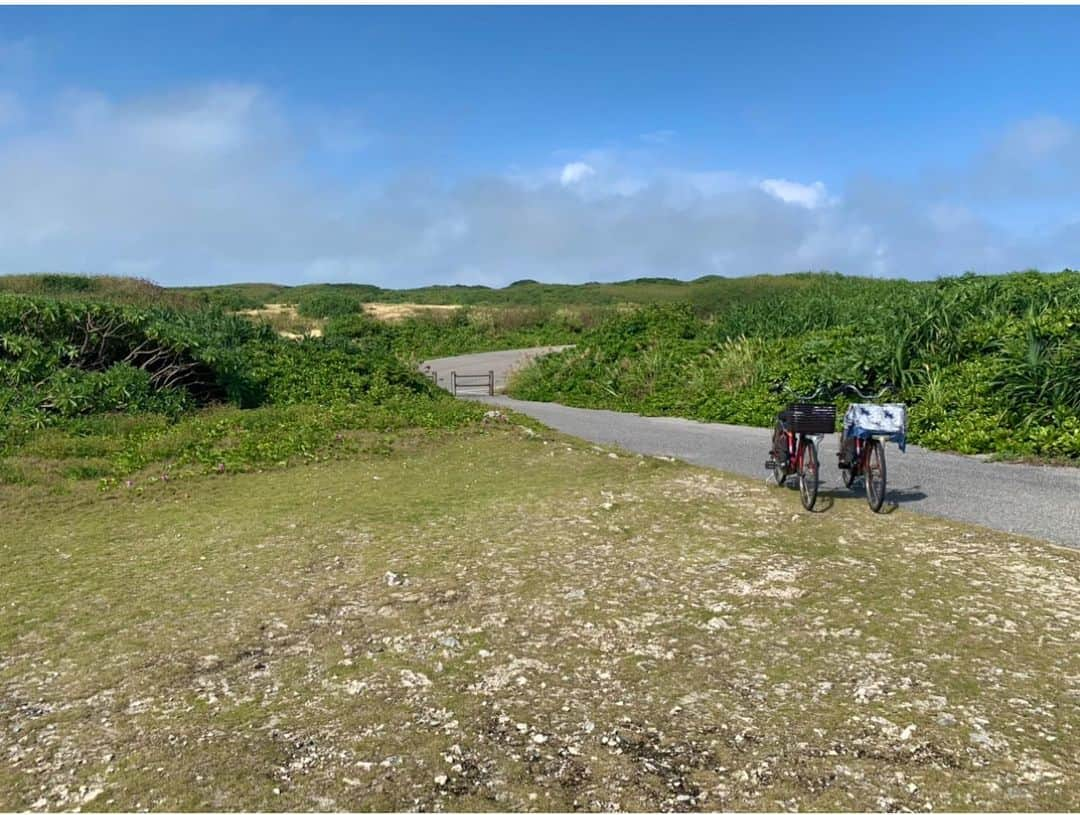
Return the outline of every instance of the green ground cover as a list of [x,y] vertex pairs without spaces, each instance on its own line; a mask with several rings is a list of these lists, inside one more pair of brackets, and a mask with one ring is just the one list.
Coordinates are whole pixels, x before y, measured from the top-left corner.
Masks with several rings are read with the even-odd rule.
[[289,469],[147,483],[144,490],[99,491],[87,483],[55,496],[21,485],[0,485],[5,520],[0,536],[0,809],[165,810],[712,810],[1075,810],[1080,804],[1080,648],[1080,556],[1077,552],[904,512],[875,517],[859,499],[838,497],[828,513],[802,513],[795,492],[666,461],[612,453],[532,428],[495,422],[448,433],[403,435],[392,448]]
[[769,426],[785,399],[776,386],[807,395],[819,387],[851,383],[872,392],[891,384],[893,398],[910,404],[911,440],[928,447],[952,451],[1080,460],[1080,272],[1026,273],[994,277],[967,276],[926,283],[845,278],[830,275],[801,279],[799,285],[763,299],[735,303],[703,316],[687,305],[655,305],[616,315],[577,339],[574,349],[542,359],[511,382],[510,393],[521,398],[652,414]]
[[[222,401],[243,407],[351,402],[370,407],[396,393],[398,403],[421,404],[429,426],[439,422],[430,415],[453,410],[426,394],[410,370],[423,358],[538,345],[575,344],[576,349],[543,360],[511,383],[514,396],[579,405],[767,426],[784,399],[777,384],[799,394],[849,381],[870,391],[891,383],[894,397],[911,404],[911,439],[930,448],[1065,462],[1080,461],[1080,272],[1026,273],[994,277],[967,276],[920,283],[814,274],[732,279],[706,278],[686,283],[661,279],[555,287],[526,281],[502,289],[443,287],[395,292],[357,285],[278,286],[253,284],[195,289],[162,289],[144,281],[55,275],[0,278],[0,303],[5,346],[0,351],[0,420],[22,432],[93,412],[154,413],[175,418],[194,406]],[[80,351],[73,362],[61,357],[82,343],[75,326],[93,308],[100,315],[110,308],[121,311],[172,349],[213,381],[191,388],[159,388],[161,376],[123,364],[99,365]],[[468,303],[463,307],[385,323],[359,311],[362,302],[376,301]],[[326,338],[295,343],[274,341],[275,318],[283,325],[315,320]],[[228,312],[270,302],[296,303],[307,316],[242,319]],[[36,303],[37,322],[23,326],[27,303]]]
[[[1066,434],[1076,347],[1076,273],[915,284],[807,276],[769,281],[767,293],[712,305],[489,305],[392,324],[376,323],[325,297],[326,339],[293,341],[230,311],[243,305],[131,281],[56,276],[0,279],[0,565],[0,809],[413,809],[1076,809],[1080,710],[1080,558],[1071,550],[898,511],[874,517],[858,498],[836,497],[828,512],[803,514],[793,492],[665,461],[607,451],[448,397],[412,370],[418,356],[573,340],[581,350],[545,361],[517,385],[566,402],[761,421],[776,377],[796,387],[862,372],[867,384],[898,372],[920,433],[968,441],[950,423],[956,406],[990,406],[964,415],[995,445],[991,418],[1043,455],[1035,433]],[[255,301],[276,291],[240,287]],[[664,281],[627,285],[681,289]]]
[[371,434],[412,429],[427,431],[458,429],[479,419],[481,408],[455,401],[378,342],[359,346],[346,340],[285,340],[263,325],[211,308],[189,309],[0,294],[0,482],[61,486],[65,480],[96,479],[109,488],[152,466],[162,479],[193,473],[270,467],[342,455],[376,443]]
[[440,313],[430,313],[397,322],[383,322],[364,315],[356,315],[330,320],[324,328],[326,337],[351,340],[359,347],[380,347],[413,365],[425,359],[484,351],[513,349],[548,345],[571,344],[616,311],[612,308],[583,306],[556,308],[507,307],[503,308],[471,307]]

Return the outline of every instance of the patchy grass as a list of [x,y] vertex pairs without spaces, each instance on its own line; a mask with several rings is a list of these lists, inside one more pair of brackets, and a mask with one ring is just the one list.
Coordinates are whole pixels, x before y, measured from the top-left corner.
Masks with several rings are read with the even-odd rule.
[[461,309],[461,305],[440,305],[430,304],[369,302],[362,304],[363,312],[376,319],[388,322],[396,322],[421,316],[434,314],[438,315],[455,312]]
[[4,486],[0,578],[0,809],[308,810],[313,809],[1078,809],[1080,803],[1080,552],[901,512],[875,517],[860,500],[838,499],[830,513],[805,514],[793,492],[660,460],[611,453],[522,425],[428,439],[421,448],[283,470],[156,484],[141,493],[76,488],[64,495],[41,495],[21,485]]
[[306,337],[322,337],[326,319],[301,316],[295,305],[280,303],[268,303],[258,308],[241,310],[236,313],[254,320],[267,323],[276,333],[289,339],[300,339]]
[[[256,320],[266,322],[279,334],[291,339],[298,339],[304,337],[322,337],[327,323],[327,318],[310,317],[301,315],[296,305],[287,303],[268,303],[258,308],[241,310],[236,313]],[[363,313],[379,321],[393,323],[428,315],[443,316],[461,310],[461,305],[442,305],[403,303],[372,303],[357,304]]]

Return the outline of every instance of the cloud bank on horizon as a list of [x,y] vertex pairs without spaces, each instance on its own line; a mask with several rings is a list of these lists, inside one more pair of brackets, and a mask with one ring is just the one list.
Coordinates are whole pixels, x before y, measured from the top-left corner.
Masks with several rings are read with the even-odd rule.
[[357,281],[398,288],[437,283],[504,285],[522,277],[564,283],[652,276],[689,278],[821,270],[918,279],[964,272],[996,273],[1032,267],[1053,270],[1080,263],[1080,212],[1075,194],[1080,180],[1080,126],[1051,114],[1008,122],[964,159],[903,180],[862,173],[829,187],[820,178],[748,172],[734,158],[705,167],[679,162],[679,132],[663,127],[595,148],[570,151],[553,145],[548,163],[462,172],[396,167],[368,177],[326,171],[326,157],[347,161],[378,137],[376,128],[338,112],[295,111],[265,83],[215,82],[121,97],[94,90],[65,90],[46,98],[28,99],[0,86],[0,273],[68,272],[143,276],[171,285],[263,280],[280,282]]

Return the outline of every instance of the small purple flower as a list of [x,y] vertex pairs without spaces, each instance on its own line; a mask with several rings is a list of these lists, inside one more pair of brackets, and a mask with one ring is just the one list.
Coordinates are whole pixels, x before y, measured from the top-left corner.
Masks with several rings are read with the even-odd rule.
[[133,481],[129,479],[125,481],[125,487],[128,488],[132,488],[133,486]]
[[225,467],[224,463],[218,463],[216,469],[218,473],[224,473],[225,471]]
[[161,481],[165,482],[169,482],[169,477],[167,473],[163,473],[161,477]]

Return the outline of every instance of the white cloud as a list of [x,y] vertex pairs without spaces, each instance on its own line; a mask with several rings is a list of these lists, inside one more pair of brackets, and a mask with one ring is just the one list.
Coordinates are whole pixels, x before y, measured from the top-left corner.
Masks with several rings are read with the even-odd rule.
[[595,170],[589,164],[582,162],[572,162],[564,166],[560,174],[560,181],[563,186],[569,186],[578,183],[591,176],[595,175]]
[[128,128],[137,140],[152,149],[201,155],[231,151],[242,147],[257,134],[252,132],[250,126],[259,115],[260,91],[257,87],[241,85],[224,85],[212,87],[204,91],[156,101],[124,111],[120,126]]
[[955,168],[938,168],[926,182],[927,190],[936,197],[961,198],[983,203],[1002,202],[1008,203],[1044,201],[1052,205],[1072,197],[1075,201],[1080,184],[1080,127],[1075,123],[1051,116],[1039,116],[1019,121],[1006,128],[984,148],[977,148],[970,162]]
[[[939,189],[872,178],[850,179],[839,193],[818,182],[808,184],[720,169],[660,166],[639,152],[610,149],[557,155],[548,166],[520,168],[514,175],[480,174],[453,182],[421,172],[377,184],[357,174],[349,180],[313,171],[312,156],[340,156],[308,113],[290,115],[263,87],[221,84],[124,102],[95,93],[67,94],[27,117],[34,129],[0,139],[0,274],[49,270],[148,275],[169,284],[262,280],[352,280],[401,287],[444,281],[502,284],[525,277],[556,281],[598,280],[657,275],[689,278],[710,273],[732,275],[828,268],[850,273],[928,277],[970,269],[988,272],[1035,266],[1079,265],[1076,224],[1046,220],[1038,234],[995,226],[970,202],[976,179],[992,178],[1005,160],[967,167],[965,180]],[[1027,136],[1049,167],[1070,161],[1072,142]],[[367,126],[355,112],[348,121]]]
[[822,206],[827,200],[826,188],[822,182],[818,181],[808,185],[783,179],[764,179],[759,185],[762,190],[786,203],[812,209]]
[[1009,128],[999,143],[997,150],[1001,156],[1020,161],[1043,158],[1050,155],[1074,142],[1078,134],[1075,128],[1060,118],[1052,116],[1040,116],[1021,121]]

